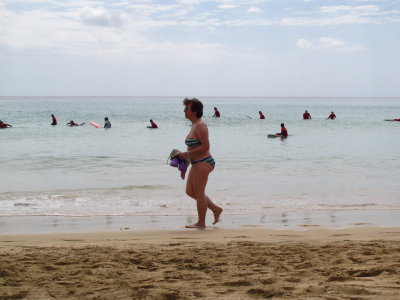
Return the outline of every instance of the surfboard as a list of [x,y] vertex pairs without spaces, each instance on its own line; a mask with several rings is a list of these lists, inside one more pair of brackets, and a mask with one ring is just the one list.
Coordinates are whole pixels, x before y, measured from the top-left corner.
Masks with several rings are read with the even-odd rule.
[[268,134],[268,138],[276,138],[280,136],[278,135],[272,134]]
[[92,121],[89,121],[90,124],[97,128],[101,128],[102,127],[98,124]]

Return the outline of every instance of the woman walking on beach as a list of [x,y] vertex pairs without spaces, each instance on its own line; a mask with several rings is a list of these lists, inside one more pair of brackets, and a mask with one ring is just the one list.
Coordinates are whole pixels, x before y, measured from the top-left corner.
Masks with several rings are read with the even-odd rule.
[[[207,124],[201,119],[203,112],[203,106],[202,102],[195,98],[191,99],[185,98],[183,102],[185,109],[184,108],[185,117],[192,122],[191,129],[185,141],[188,150],[179,154],[179,158],[183,159],[190,158],[192,166],[189,173],[186,186],[186,192],[188,196],[196,200],[197,204],[198,218],[198,222],[194,224],[185,226],[188,228],[196,228],[203,229],[206,227],[205,222],[207,208],[213,211],[214,217],[214,224],[218,223],[222,208],[214,204],[209,197],[205,194],[205,190],[210,172],[215,168],[215,162],[209,151],[210,147]],[[184,175],[182,175],[182,179],[184,179]]]

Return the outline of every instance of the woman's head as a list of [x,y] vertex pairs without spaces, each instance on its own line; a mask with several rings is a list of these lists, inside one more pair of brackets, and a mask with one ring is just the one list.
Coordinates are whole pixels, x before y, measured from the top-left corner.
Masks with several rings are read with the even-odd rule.
[[195,114],[197,118],[201,118],[203,115],[203,105],[201,101],[195,98],[186,98],[183,100],[183,104],[186,106],[185,110],[189,110],[196,113],[197,114]]

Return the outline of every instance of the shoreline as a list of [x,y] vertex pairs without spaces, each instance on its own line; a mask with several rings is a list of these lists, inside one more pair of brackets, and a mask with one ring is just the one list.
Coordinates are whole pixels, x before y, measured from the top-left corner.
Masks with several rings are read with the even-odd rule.
[[[222,213],[220,222],[212,226],[212,214],[207,214],[207,229],[223,229],[230,230],[250,228],[255,228],[277,230],[290,230],[301,231],[315,228],[342,229],[357,227],[400,227],[400,210],[347,210],[337,211],[322,210],[318,211],[282,212],[272,212],[268,214],[231,215]],[[189,231],[184,226],[196,222],[197,216],[88,216],[83,217],[75,216],[1,216],[0,221],[0,235],[31,234],[81,233],[96,232],[109,232],[155,230],[178,230]]]
[[187,230],[144,230],[106,231],[71,233],[14,234],[0,235],[0,253],[14,249],[29,247],[37,248],[60,247],[64,248],[89,247],[97,246],[102,247],[123,248],[147,246],[151,245],[157,247],[168,245],[181,246],[196,245],[201,247],[205,244],[224,244],[242,241],[265,244],[318,243],[332,243],[342,241],[352,242],[373,241],[379,243],[387,241],[396,242],[400,245],[400,227],[353,227],[344,229],[322,228],[311,228],[299,231],[290,229],[284,230],[257,228],[223,229],[208,228],[204,230],[191,229]]

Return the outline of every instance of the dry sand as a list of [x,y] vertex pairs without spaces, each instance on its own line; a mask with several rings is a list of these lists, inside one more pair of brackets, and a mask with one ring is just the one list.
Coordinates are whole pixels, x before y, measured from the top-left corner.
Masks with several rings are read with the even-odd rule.
[[32,235],[0,235],[0,299],[216,299],[254,299],[258,298],[289,299],[400,299],[400,228],[371,228],[327,229],[312,229],[304,231],[272,230],[251,228],[235,230],[218,229],[175,231],[164,230],[150,231],[133,231],[88,233]]

